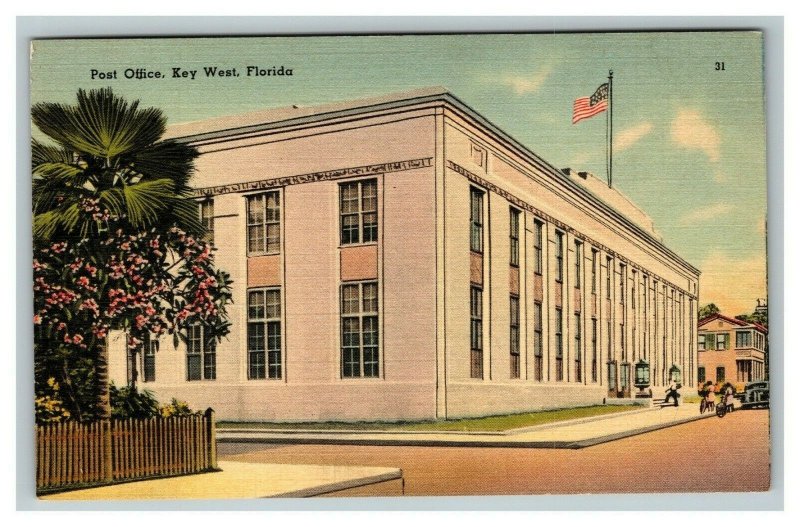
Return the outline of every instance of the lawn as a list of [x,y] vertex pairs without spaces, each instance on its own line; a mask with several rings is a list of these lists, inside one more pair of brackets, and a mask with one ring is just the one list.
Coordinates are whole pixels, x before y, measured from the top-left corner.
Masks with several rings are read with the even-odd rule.
[[349,430],[406,431],[503,431],[570,420],[618,413],[641,409],[641,405],[599,405],[593,406],[540,411],[527,413],[441,421],[385,422],[318,422],[296,423],[244,422],[228,422],[222,421],[217,424],[219,429],[230,429],[256,428],[289,430],[293,429],[312,430]]

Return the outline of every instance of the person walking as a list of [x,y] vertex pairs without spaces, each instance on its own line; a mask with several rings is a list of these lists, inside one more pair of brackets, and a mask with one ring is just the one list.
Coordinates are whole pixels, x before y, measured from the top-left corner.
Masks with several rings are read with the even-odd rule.
[[725,390],[724,395],[724,401],[726,408],[726,412],[733,412],[734,408],[734,390],[732,385],[728,384]]
[[716,403],[716,397],[713,384],[711,381],[707,381],[705,387],[705,399],[704,403],[707,410],[713,411],[715,407]]
[[678,405],[678,399],[680,395],[678,391],[678,384],[673,378],[668,388],[665,392],[667,394],[665,398],[665,403],[669,403],[671,397],[674,401],[674,406],[677,407]]

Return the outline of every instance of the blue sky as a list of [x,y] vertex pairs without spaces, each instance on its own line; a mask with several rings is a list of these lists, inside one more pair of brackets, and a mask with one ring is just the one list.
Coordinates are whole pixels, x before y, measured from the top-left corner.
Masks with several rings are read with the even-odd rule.
[[[766,168],[761,34],[753,32],[715,32],[711,33],[627,33],[535,35],[452,35],[399,37],[346,37],[39,41],[34,44],[31,71],[31,101],[74,102],[76,89],[111,86],[120,94],[163,109],[171,123],[294,104],[307,105],[365,97],[435,85],[444,86],[490,120],[556,166],[590,171],[605,178],[605,114],[571,125],[571,109],[574,98],[590,95],[614,69],[614,184],[651,216],[667,244],[701,271],[701,303],[714,302],[730,315],[751,311],[757,298],[766,296],[765,266]],[[127,80],[121,77],[126,68],[142,68],[171,75],[171,68],[198,69],[215,65],[240,71],[239,78],[195,79]],[[245,77],[247,65],[292,67],[292,77]],[[91,80],[90,69],[118,72],[118,80]],[[725,70],[716,69],[716,62],[724,62]]]

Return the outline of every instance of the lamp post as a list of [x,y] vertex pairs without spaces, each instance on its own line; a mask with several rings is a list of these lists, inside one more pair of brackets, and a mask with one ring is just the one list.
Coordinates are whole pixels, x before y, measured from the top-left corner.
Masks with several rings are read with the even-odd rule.
[[681,384],[682,380],[682,376],[680,368],[677,365],[673,364],[669,371],[670,376],[670,380],[674,380],[676,384]]
[[640,398],[652,398],[652,391],[648,389],[650,385],[650,367],[648,362],[641,358],[635,365],[635,380],[634,384],[639,390],[635,397]]

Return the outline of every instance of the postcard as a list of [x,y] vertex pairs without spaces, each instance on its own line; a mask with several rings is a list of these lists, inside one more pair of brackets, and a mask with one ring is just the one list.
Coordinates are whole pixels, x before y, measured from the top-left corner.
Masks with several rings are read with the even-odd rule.
[[36,495],[43,500],[235,499],[272,497],[443,496],[767,491],[770,487],[770,366],[766,244],[767,214],[763,34],[756,31],[86,39],[47,39],[31,41],[31,112],[35,457]]

